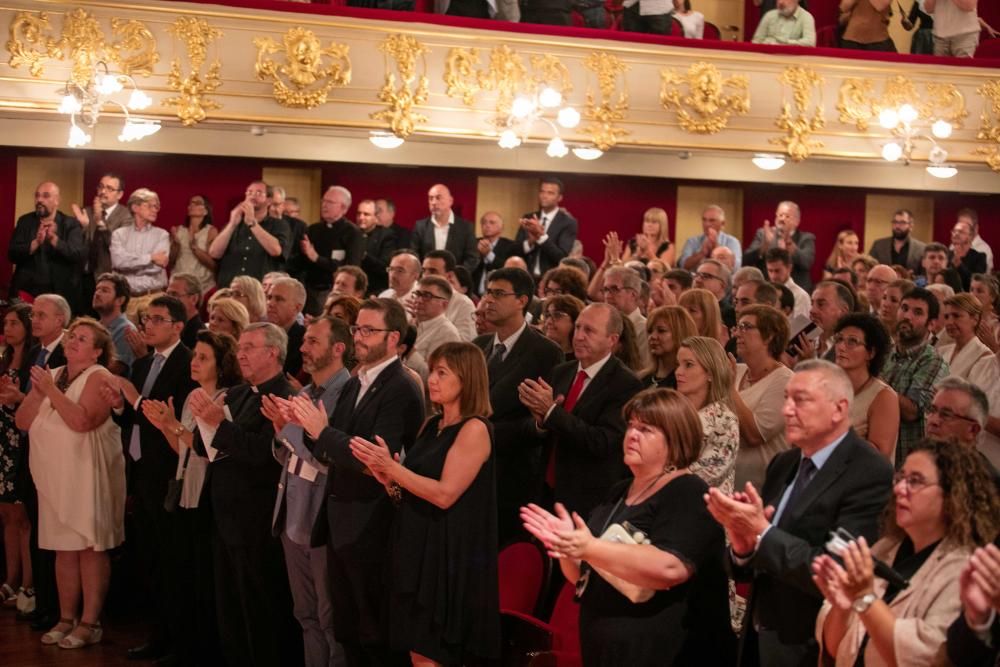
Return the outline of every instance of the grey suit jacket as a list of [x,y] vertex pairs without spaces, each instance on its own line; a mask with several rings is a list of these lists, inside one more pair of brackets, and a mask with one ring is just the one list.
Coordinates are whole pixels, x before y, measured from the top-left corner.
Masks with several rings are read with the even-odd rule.
[[92,206],[86,207],[85,211],[90,221],[86,226],[82,226],[85,259],[84,272],[92,274],[95,278],[103,273],[112,271],[112,267],[110,255],[110,242],[112,233],[117,229],[132,223],[133,217],[124,202],[120,202],[112,211],[102,227],[98,225]]
[[[892,265],[892,249],[893,237],[887,237],[874,241],[869,251],[869,255],[876,259],[881,264]],[[909,240],[909,246],[906,264],[906,268],[915,272],[919,271],[925,247],[925,243],[916,239],[911,236]]]

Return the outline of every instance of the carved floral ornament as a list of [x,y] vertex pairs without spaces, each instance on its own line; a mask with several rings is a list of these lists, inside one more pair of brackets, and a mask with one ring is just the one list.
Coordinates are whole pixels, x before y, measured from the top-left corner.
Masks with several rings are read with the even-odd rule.
[[174,58],[171,62],[171,68],[167,78],[168,87],[179,94],[165,100],[163,104],[176,107],[176,113],[184,126],[190,127],[206,119],[208,110],[220,109],[222,105],[218,102],[207,97],[221,86],[221,62],[217,57],[203,74],[202,69],[206,59],[208,45],[222,37],[222,31],[212,27],[203,19],[196,19],[192,17],[181,17],[167,29],[169,33],[182,42],[186,49],[189,68],[187,74],[183,74],[179,58]]
[[[335,87],[348,85],[351,80],[351,65],[348,45],[333,43],[324,48],[321,42],[312,31],[296,26],[285,33],[282,45],[270,37],[253,39],[258,51],[255,69],[257,78],[262,81],[273,81],[273,98],[280,104],[287,107],[311,109],[326,103],[330,92]],[[280,64],[268,56],[281,52],[284,62]]]
[[[415,131],[417,124],[427,122],[427,117],[415,110],[417,106],[426,102],[429,94],[429,81],[426,75],[425,55],[431,51],[412,36],[394,33],[379,44],[378,48],[385,56],[385,72],[383,85],[378,94],[378,100],[386,104],[387,108],[370,114],[371,119],[387,121],[392,132],[397,136],[405,139]],[[417,74],[417,60],[421,62],[421,74]]]
[[994,172],[1000,173],[1000,80],[993,80],[982,85],[976,91],[984,98],[984,104],[980,119],[980,128],[977,134],[977,139],[988,142],[988,145],[978,147],[976,153],[985,156],[986,162]]
[[744,115],[750,111],[749,79],[744,75],[736,75],[725,78],[714,64],[699,62],[691,65],[685,74],[678,74],[672,69],[661,69],[661,82],[660,101],[663,108],[669,111],[673,110],[682,129],[690,133],[703,134],[715,134],[726,128],[732,114]]
[[631,132],[615,124],[625,119],[629,108],[628,89],[625,74],[629,68],[618,56],[604,52],[596,52],[589,55],[584,61],[584,67],[595,75],[597,82],[597,92],[588,87],[584,116],[592,122],[583,128],[583,132],[589,135],[594,145],[599,149],[606,152],[616,145],[619,138]]
[[877,119],[882,110],[899,107],[907,103],[915,107],[922,118],[939,118],[947,121],[957,128],[961,128],[964,120],[968,115],[964,96],[953,83],[925,83],[923,96],[918,91],[918,87],[911,79],[898,74],[883,82],[882,95],[875,96],[875,82],[870,79],[848,78],[842,84],[839,91],[837,107],[840,122],[854,125],[860,131],[867,131],[871,121]]
[[96,64],[101,61],[116,63],[123,74],[150,76],[159,58],[155,36],[141,21],[115,18],[110,19],[111,34],[117,40],[109,41],[99,20],[83,9],[78,8],[64,15],[61,32],[57,38],[47,12],[17,12],[9,27],[9,36],[6,47],[10,57],[9,63],[12,68],[27,66],[29,72],[34,78],[42,77],[47,61],[69,59],[72,64],[71,81],[84,87],[92,76]]
[[823,142],[813,139],[812,134],[823,129],[826,123],[823,107],[823,78],[811,68],[800,66],[793,66],[785,69],[779,77],[784,96],[786,89],[791,89],[792,95],[791,104],[785,96],[781,104],[782,112],[775,121],[776,127],[784,132],[784,136],[770,139],[770,143],[783,146],[788,155],[795,161],[799,162],[809,157],[813,151],[823,147]]

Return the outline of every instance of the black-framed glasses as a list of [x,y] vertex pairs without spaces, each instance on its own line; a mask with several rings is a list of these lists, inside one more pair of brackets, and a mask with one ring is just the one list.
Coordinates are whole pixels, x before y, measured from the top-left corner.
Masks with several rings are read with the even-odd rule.
[[732,327],[732,333],[739,332],[745,333],[751,331],[757,330],[760,328],[756,325],[745,322],[740,322]]
[[517,294],[512,291],[507,291],[500,289],[486,289],[484,292],[484,296],[490,296],[492,299],[497,300],[507,296],[514,296]]
[[713,279],[717,280],[722,281],[722,278],[713,274],[708,273],[704,272],[696,272],[694,275],[704,281],[705,280]]
[[903,482],[909,494],[915,494],[926,488],[933,486],[939,486],[938,482],[933,482],[926,480],[921,474],[913,473],[908,475],[901,471],[897,471],[893,477],[893,485],[894,487]]
[[565,291],[561,288],[557,287],[554,288],[550,287],[546,287],[543,292],[546,297],[557,296],[565,295]]
[[412,293],[415,298],[423,300],[438,300],[447,301],[450,300],[446,297],[437,295],[432,292],[420,290],[417,290]]
[[949,408],[945,407],[939,407],[932,404],[925,409],[926,415],[938,415],[942,420],[947,421],[962,420],[974,424],[978,424],[979,422],[970,417],[958,414]]
[[140,317],[140,324],[144,326],[148,323],[157,326],[166,323],[173,323],[178,321],[176,320],[158,315],[144,315]]
[[352,336],[359,335],[363,338],[367,338],[376,332],[388,332],[393,330],[382,328],[377,328],[366,326],[350,325],[350,331]]
[[561,321],[559,320],[567,319],[571,317],[568,313],[560,311],[552,311],[544,314],[543,320],[546,321],[550,320],[555,321]]

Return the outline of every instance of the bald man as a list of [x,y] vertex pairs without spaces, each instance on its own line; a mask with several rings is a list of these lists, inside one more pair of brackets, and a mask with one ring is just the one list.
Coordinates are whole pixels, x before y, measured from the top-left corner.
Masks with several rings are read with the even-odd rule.
[[458,263],[464,265],[470,272],[475,270],[481,256],[477,249],[477,241],[473,224],[457,216],[453,210],[454,200],[448,187],[442,184],[435,184],[428,192],[428,207],[430,216],[416,222],[411,240],[411,244],[421,261],[428,252],[435,250],[448,250],[454,255]]
[[478,263],[473,273],[473,284],[478,295],[482,295],[486,286],[486,280],[490,272],[503,266],[505,261],[516,252],[516,245],[514,241],[502,236],[504,225],[503,219],[497,211],[488,211],[480,218],[480,229],[482,236],[477,243],[477,250],[479,257]]
[[23,215],[17,220],[8,251],[9,261],[17,266],[11,284],[10,296],[15,297],[20,290],[33,296],[46,293],[56,293],[65,297],[75,315],[81,313],[80,277],[84,256],[82,229],[77,219],[66,215],[59,211],[60,199],[59,187],[53,182],[42,182],[37,187],[34,195],[35,211]]

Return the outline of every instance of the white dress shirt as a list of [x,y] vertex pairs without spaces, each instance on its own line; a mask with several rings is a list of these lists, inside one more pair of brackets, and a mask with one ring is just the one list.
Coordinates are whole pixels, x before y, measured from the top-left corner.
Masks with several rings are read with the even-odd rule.
[[112,234],[110,248],[111,259],[114,270],[124,275],[134,293],[151,291],[165,288],[167,284],[167,274],[166,269],[152,262],[150,255],[161,252],[169,254],[170,238],[166,230],[148,224],[140,231],[134,224],[118,228]]

